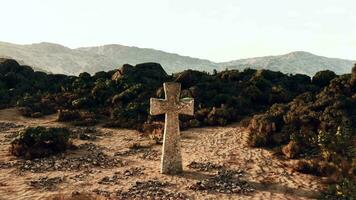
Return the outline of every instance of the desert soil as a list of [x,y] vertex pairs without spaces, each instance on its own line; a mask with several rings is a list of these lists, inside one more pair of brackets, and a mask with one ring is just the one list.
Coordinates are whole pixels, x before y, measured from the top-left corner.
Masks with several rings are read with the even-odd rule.
[[[321,180],[317,177],[294,172],[290,167],[294,162],[276,158],[269,150],[247,147],[248,131],[236,124],[225,127],[212,127],[192,129],[182,132],[182,146],[184,173],[176,176],[163,175],[159,173],[161,145],[156,144],[147,137],[142,136],[137,132],[132,130],[112,129],[97,127],[88,130],[84,128],[80,129],[56,122],[56,115],[49,116],[41,119],[30,119],[21,117],[15,109],[0,110],[0,199],[8,200],[15,199],[52,199],[59,196],[63,198],[88,193],[95,195],[100,199],[133,199],[136,193],[147,197],[151,195],[158,198],[207,199],[315,199],[322,188]],[[40,160],[33,162],[28,162],[10,155],[8,151],[12,139],[16,136],[18,132],[28,126],[65,126],[94,135],[95,138],[74,139],[73,143],[81,148],[70,150],[56,158],[63,160],[56,168],[47,168],[43,167]],[[217,174],[218,169],[232,170],[237,173],[244,185],[238,188],[237,193],[231,193],[231,190],[224,190],[224,184],[219,185],[220,189],[194,190],[194,185],[205,183],[210,178]],[[79,157],[88,157],[100,151],[107,155],[101,164],[91,160],[87,162],[82,160],[68,161],[64,159]],[[129,150],[134,144],[138,144],[138,148]],[[188,167],[192,162],[196,162],[196,167]],[[146,185],[148,188],[146,193],[139,190],[145,190]],[[71,166],[78,164],[84,166]]]

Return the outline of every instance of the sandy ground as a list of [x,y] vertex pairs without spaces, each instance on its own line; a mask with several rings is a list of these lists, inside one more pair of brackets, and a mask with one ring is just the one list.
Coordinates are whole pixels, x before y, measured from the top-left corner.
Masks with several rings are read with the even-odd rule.
[[[106,168],[94,168],[90,172],[72,171],[52,171],[37,173],[26,171],[20,173],[18,167],[0,168],[0,199],[8,200],[13,199],[47,199],[57,194],[71,194],[75,192],[105,191],[103,193],[115,193],[118,189],[125,190],[137,181],[154,180],[170,183],[169,191],[186,193],[192,199],[297,199],[314,199],[322,187],[320,178],[294,172],[289,167],[294,161],[284,161],[273,157],[271,152],[263,149],[251,148],[247,146],[248,131],[236,125],[231,125],[227,127],[213,127],[192,129],[182,132],[182,145],[184,173],[178,176],[163,175],[159,173],[161,145],[154,144],[149,138],[140,136],[136,131],[128,130],[97,128],[97,130],[105,134],[92,141],[73,140],[75,145],[90,142],[99,147],[103,147],[106,154],[122,159],[124,164],[122,167]],[[241,194],[225,194],[209,191],[192,191],[189,186],[210,176],[216,172],[203,172],[186,167],[193,161],[205,163],[209,162],[224,165],[227,169],[244,171],[243,179],[255,188],[254,192],[245,195]],[[0,110],[0,122],[11,122],[19,125],[30,126],[40,125],[45,126],[65,126],[67,125],[55,122],[55,115],[40,119],[28,119],[20,116],[15,109]],[[14,133],[25,127],[16,127],[0,131],[0,163],[14,162],[21,160],[8,154],[10,141],[6,136]],[[55,189],[49,190],[30,187],[29,182],[46,176],[51,177],[63,177],[64,181],[58,184]],[[124,178],[120,178],[114,183],[105,184],[99,183],[105,176],[111,177],[117,174],[123,174],[126,169],[138,168],[139,173]],[[146,146],[146,151],[133,153],[125,156],[115,155],[113,154],[127,151],[129,146],[136,143]],[[145,153],[150,155],[145,157]]]

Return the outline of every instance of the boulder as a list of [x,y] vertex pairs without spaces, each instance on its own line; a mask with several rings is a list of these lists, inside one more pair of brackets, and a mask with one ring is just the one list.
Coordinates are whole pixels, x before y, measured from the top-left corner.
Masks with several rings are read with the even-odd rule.
[[115,72],[112,76],[112,80],[116,81],[120,79],[122,76],[130,74],[134,71],[133,66],[128,64],[125,64]]

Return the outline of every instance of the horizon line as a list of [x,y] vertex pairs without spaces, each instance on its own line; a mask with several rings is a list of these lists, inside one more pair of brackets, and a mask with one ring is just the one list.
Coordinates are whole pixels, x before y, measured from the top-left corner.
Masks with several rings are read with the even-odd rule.
[[113,45],[121,46],[126,47],[144,49],[158,51],[170,54],[174,54],[179,56],[192,58],[211,62],[215,64],[219,64],[231,62],[241,60],[252,59],[268,57],[273,57],[282,56],[298,52],[302,52],[310,54],[317,56],[334,59],[346,60],[354,62],[356,62],[356,59],[343,58],[330,56],[321,55],[313,53],[309,51],[301,50],[292,50],[284,53],[278,54],[273,54],[261,56],[255,56],[249,57],[237,58],[230,60],[218,62],[219,61],[214,61],[210,59],[195,57],[187,55],[183,55],[178,53],[157,49],[149,47],[145,47],[133,46],[125,45],[117,43],[106,43],[98,45],[93,45],[74,47],[68,46],[60,43],[54,42],[47,42],[47,41],[28,43],[24,43],[12,42],[0,41],[0,43],[4,43],[14,45],[26,46],[40,44],[48,44],[57,45],[73,50],[78,50],[81,48],[88,48],[101,47]]

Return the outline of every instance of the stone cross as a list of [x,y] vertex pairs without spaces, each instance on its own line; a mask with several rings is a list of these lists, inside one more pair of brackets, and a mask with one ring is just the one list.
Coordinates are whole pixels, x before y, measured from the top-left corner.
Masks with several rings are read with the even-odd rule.
[[161,163],[161,174],[177,174],[183,172],[182,163],[180,137],[179,118],[179,114],[193,115],[194,111],[194,100],[189,98],[180,99],[180,95],[181,87],[180,83],[168,82],[163,84],[165,93],[165,99],[150,98],[150,114],[153,115],[165,114],[165,124],[163,140],[163,145]]

